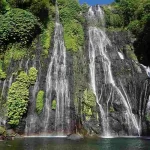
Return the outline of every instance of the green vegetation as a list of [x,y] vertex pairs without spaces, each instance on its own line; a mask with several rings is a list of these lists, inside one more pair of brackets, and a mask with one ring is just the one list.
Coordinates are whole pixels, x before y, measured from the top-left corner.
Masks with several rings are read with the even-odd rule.
[[41,22],[45,23],[47,19],[49,14],[51,11],[51,5],[53,5],[53,4],[52,0],[20,0],[22,1],[18,0],[20,1],[16,0],[7,0],[12,7],[15,8],[19,8],[24,9],[28,11],[32,12],[32,14],[33,14],[39,18]]
[[118,10],[123,17],[124,21],[124,26],[131,30],[134,34],[138,35],[141,31],[142,33],[143,27],[144,27],[146,22],[150,19],[150,1],[148,0],[122,0],[116,3],[116,5]]
[[84,108],[83,109],[83,114],[85,114],[87,119],[89,119],[89,116],[90,118],[93,114],[93,109],[96,105],[96,98],[94,94],[91,90],[86,89],[84,92],[83,99],[84,100],[83,103]]
[[50,47],[51,41],[51,37],[54,30],[54,21],[53,21],[49,19],[49,21],[48,21],[46,26],[43,30],[42,34],[40,36],[43,48],[43,54],[42,55],[46,57],[48,56],[48,51]]
[[30,83],[32,86],[35,82],[37,77],[37,72],[39,72],[35,69],[37,68],[31,67],[29,70],[28,76],[29,78]]
[[84,3],[81,5],[82,13],[86,13],[88,11],[89,5],[85,3]]
[[133,46],[127,45],[126,44],[125,50],[126,48],[126,53],[129,58],[137,62],[138,60],[136,55],[135,55]]
[[106,23],[106,27],[111,29],[112,28],[122,28],[124,24],[123,16],[120,14],[119,13],[119,12],[116,7],[117,6],[112,5],[114,6],[107,5],[109,6],[105,5],[107,6],[104,6],[105,18]]
[[21,1],[11,0],[1,0],[0,3],[0,52],[0,56],[3,60],[5,70],[9,65],[11,59],[15,60],[20,60],[27,55],[32,56],[36,53],[33,54],[33,48],[32,44],[35,39],[37,39],[37,35],[41,34],[40,36],[40,40],[44,49],[41,56],[47,57],[48,55],[48,49],[50,48],[51,38],[54,29],[55,11],[55,6],[53,0],[25,0]]
[[[16,79],[16,80],[11,86],[9,89],[8,94],[6,105],[7,110],[8,122],[10,125],[15,126],[19,124],[20,120],[25,113],[27,109],[29,97],[29,87],[32,83],[33,85],[33,79],[35,82],[36,76],[35,78],[35,74],[37,74],[37,71],[34,70],[36,69],[30,68],[29,73],[29,75],[28,75],[23,71],[22,70]],[[31,78],[31,73],[34,77]]]
[[39,115],[42,111],[44,104],[44,91],[40,90],[37,95],[36,102],[36,110]]
[[146,116],[146,120],[150,122],[150,114],[147,114]]
[[3,14],[7,12],[10,8],[10,7],[6,0],[0,0],[0,14]]
[[74,51],[74,52],[78,51],[80,46],[83,46],[84,42],[84,33],[83,29],[82,24],[84,21],[84,20],[81,14],[82,9],[78,2],[74,0],[58,0],[58,4],[60,12],[60,19],[64,27],[64,37],[65,43],[67,50]]
[[52,106],[51,107],[54,111],[56,109],[57,105],[57,101],[56,100],[52,100]]
[[6,136],[6,129],[4,127],[0,126],[0,135]]
[[[147,65],[147,66],[150,65],[150,52],[149,54],[150,44],[149,40],[150,38],[150,1],[148,0],[115,0],[115,2],[110,5],[108,5],[104,6],[105,15],[106,19],[106,27],[109,29],[117,30],[118,32],[118,29],[129,30],[134,34],[137,40],[134,43],[135,53],[140,63]],[[130,56],[133,57],[136,59],[135,56]]]
[[115,112],[114,108],[111,106],[109,109],[110,114],[111,113]]
[[9,121],[7,122],[11,125],[18,125],[20,120],[25,112],[26,112],[29,98],[29,89],[28,91],[29,85],[29,80],[28,75],[24,72],[20,72],[19,76],[17,77],[16,82],[13,83],[9,90],[8,95],[6,106],[7,106],[8,118]]
[[27,11],[16,8],[17,9],[12,9],[2,16],[1,15],[0,30],[0,45],[7,45],[10,43],[15,43],[16,41],[21,43],[22,44],[26,44],[30,42],[40,30],[40,25],[38,21],[35,16],[31,14],[33,13],[27,12]]
[[0,80],[4,80],[6,77],[7,76],[5,72],[4,73],[2,69],[0,69]]
[[8,70],[7,69],[11,61],[11,59],[16,60],[14,61],[18,61],[27,56],[27,48],[24,47],[19,44],[15,44],[11,45],[12,44],[8,45],[6,52],[1,54],[0,56],[1,56],[3,61],[2,61],[4,69],[4,70]]

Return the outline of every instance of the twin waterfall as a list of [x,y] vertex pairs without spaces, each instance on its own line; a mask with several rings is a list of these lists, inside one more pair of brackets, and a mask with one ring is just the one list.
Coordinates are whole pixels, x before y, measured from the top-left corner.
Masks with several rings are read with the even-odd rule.
[[[132,135],[132,129],[136,130],[137,134],[140,135],[140,127],[137,120],[135,116],[132,112],[132,110],[128,97],[120,80],[120,88],[116,85],[115,80],[114,80],[111,68],[111,62],[109,58],[107,50],[107,46],[111,46],[111,43],[107,36],[105,32],[104,25],[104,14],[100,6],[96,6],[95,10],[93,7],[90,8],[88,14],[88,20],[91,25],[89,28],[89,46],[88,48],[89,52],[90,66],[89,64],[90,71],[91,87],[96,97],[96,101],[100,111],[101,116],[102,130],[103,136],[111,136],[112,134],[110,130],[109,111],[109,109],[115,98],[118,98],[124,106],[125,110],[124,112],[124,116],[126,119],[128,125],[128,129],[130,129],[129,134]],[[98,70],[97,65],[99,65],[103,72],[100,77],[97,73]],[[102,85],[99,85],[98,81],[98,77],[103,79],[103,81]],[[98,24],[102,27],[98,28],[92,26],[94,23],[94,25]],[[100,64],[95,63],[99,57]]]

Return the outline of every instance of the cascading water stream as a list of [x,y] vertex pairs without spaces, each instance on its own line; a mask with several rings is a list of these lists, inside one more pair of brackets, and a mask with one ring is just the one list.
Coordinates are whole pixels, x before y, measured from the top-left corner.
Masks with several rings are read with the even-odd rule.
[[[51,107],[52,107],[52,101],[55,99],[57,103],[55,113],[55,127],[54,132],[57,134],[61,133],[63,134],[66,129],[66,125],[68,129],[66,130],[69,130],[70,119],[70,110],[69,112],[70,106],[70,96],[68,86],[67,70],[66,57],[66,49],[64,44],[63,35],[63,28],[59,21],[59,14],[57,6],[56,7],[56,19],[55,28],[54,41],[54,45],[53,52],[51,56],[51,60],[49,65],[47,74],[46,79],[46,98],[44,110],[44,122],[43,124],[44,132],[48,132],[50,127],[49,127],[51,120],[51,112],[53,111]],[[64,125],[65,123],[65,127]]]
[[[118,88],[113,78],[111,67],[111,61],[108,56],[106,46],[111,46],[111,43],[106,34],[104,28],[104,14],[100,6],[98,6],[95,10],[92,6],[89,10],[88,15],[88,20],[92,25],[89,29],[89,56],[90,62],[89,66],[90,70],[91,86],[95,95],[96,95],[96,101],[99,107],[101,115],[102,126],[103,132],[103,136],[111,136],[110,130],[109,127],[109,120],[108,116],[109,114],[108,109],[110,100],[113,93],[117,93],[119,99],[123,104],[126,109],[126,114],[125,112],[126,119],[128,123],[128,127],[132,127],[133,124],[134,130],[135,128],[140,136],[140,128],[137,121],[135,116],[132,112],[132,109],[127,95],[120,81],[121,89]],[[104,73],[104,85],[102,85],[100,94],[99,95],[97,83],[96,69],[96,65],[95,61],[97,56],[100,56],[100,60],[102,64],[102,68]],[[103,107],[102,98],[102,94],[105,87],[105,85],[107,85],[111,86],[110,94],[109,95],[106,101],[107,105],[107,109],[106,111],[104,105]],[[94,27],[92,27],[98,24],[101,25],[102,29]],[[101,23],[98,22],[101,21]]]
[[32,89],[31,96],[31,103],[30,101],[31,105],[28,111],[28,115],[29,114],[27,118],[25,130],[25,134],[28,135],[34,134],[36,133],[36,129],[38,117],[36,113],[35,114],[36,104],[36,96],[37,92],[39,89],[39,79],[37,78],[35,83]]

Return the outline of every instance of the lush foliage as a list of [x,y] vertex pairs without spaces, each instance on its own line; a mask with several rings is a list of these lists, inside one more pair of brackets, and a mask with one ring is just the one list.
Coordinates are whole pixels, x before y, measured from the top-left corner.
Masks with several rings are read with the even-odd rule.
[[135,34],[137,35],[138,34],[141,32],[146,22],[149,20],[150,16],[150,1],[148,0],[116,0],[116,3],[111,4],[113,5],[104,6],[104,10],[106,15],[106,23],[109,28],[109,26],[116,27],[125,27],[129,29]]
[[29,78],[30,83],[32,86],[35,82],[37,77],[37,72],[39,72],[35,69],[37,68],[31,67],[29,70],[28,76]]
[[8,67],[12,59],[16,61],[18,61],[27,56],[27,48],[24,47],[19,44],[11,44],[7,46],[7,51],[6,49],[5,53],[1,53],[0,57],[1,55],[1,58],[2,62],[1,62],[3,65],[3,69],[6,70],[7,70]]
[[31,12],[36,16],[44,23],[45,23],[50,13],[54,13],[51,10],[51,6],[53,5],[53,1],[51,0],[20,0],[22,1],[18,0],[20,1],[16,0],[8,0],[9,4],[13,7],[15,8],[19,8],[27,10]]
[[6,129],[4,127],[0,126],[0,135],[6,136]]
[[150,1],[148,0],[123,0],[119,1],[116,5],[118,6],[118,11],[120,11],[120,14],[123,15],[124,22],[124,26],[126,26],[132,31],[133,31],[134,34],[139,34],[142,30],[145,25],[145,24],[150,18]]
[[[21,71],[16,80],[11,86],[8,92],[7,102],[6,105],[7,109],[8,123],[11,125],[18,125],[20,121],[20,120],[25,113],[27,109],[29,97],[29,87],[32,83],[33,85],[33,79],[35,80],[35,71],[37,74],[37,71],[33,70],[33,68],[32,67],[29,71],[29,75],[28,75],[23,71]],[[30,77],[32,73],[33,76],[34,74],[34,77],[32,78]]]
[[36,102],[36,110],[38,114],[40,114],[43,108],[44,104],[44,91],[40,90],[37,95]]
[[[150,37],[150,1],[148,0],[116,0],[113,4],[106,6],[104,6],[104,8],[106,16],[106,24],[107,28],[113,28],[117,29],[118,28],[122,29],[129,30],[134,34],[137,40],[135,41],[134,46],[135,50],[135,54],[137,55],[139,61],[144,64],[146,65],[150,65],[150,51],[149,53],[150,45],[149,39]],[[133,54],[131,57],[133,56],[134,58]]]
[[4,80],[6,78],[6,74],[1,68],[0,70],[0,80]]
[[83,99],[84,99],[83,104],[84,108],[83,109],[83,113],[86,115],[87,119],[91,116],[92,116],[93,112],[93,107],[96,106],[96,98],[94,94],[91,90],[86,89],[84,92]]
[[3,14],[10,9],[9,4],[5,1],[7,0],[0,0],[0,14]]
[[78,21],[74,20],[69,20],[71,21],[67,21],[64,25],[64,38],[66,46],[68,50],[78,51],[80,45],[81,46],[82,46],[84,41],[84,34],[82,26],[79,22],[78,24]]
[[116,8],[116,6],[106,6],[108,5],[104,6],[105,17],[106,25],[107,28],[122,28],[124,24],[123,15],[119,14],[119,12]]
[[21,42],[22,44],[26,44],[31,41],[34,37],[40,30],[40,25],[37,20],[32,13],[28,12],[24,10],[18,9],[12,9],[5,14],[1,16],[0,27],[0,45],[6,45],[10,43],[16,42]]
[[149,59],[150,57],[150,51],[149,53],[150,45],[149,39],[150,37],[150,1],[148,0],[122,0],[116,4],[120,7],[120,13],[123,15],[124,19],[124,23],[125,27],[131,31],[137,38],[137,40],[135,43],[135,52],[140,62],[146,65],[149,65],[150,63]]
[[48,51],[50,47],[51,41],[51,37],[54,30],[54,23],[50,18],[49,21],[48,21],[46,26],[43,30],[42,34],[40,36],[43,48],[43,54],[42,55],[46,57],[48,56]]
[[83,29],[82,24],[84,21],[84,20],[81,14],[82,9],[78,2],[74,0],[58,0],[58,4],[60,12],[60,19],[63,24],[64,28],[64,35],[66,47],[68,50],[77,51],[79,51],[78,50],[80,46],[83,46],[84,40],[84,33]]
[[51,107],[54,111],[56,109],[57,105],[57,101],[56,100],[52,100],[52,106]]
[[29,80],[28,75],[24,72],[20,72],[19,76],[17,77],[16,82],[13,83],[9,90],[8,95],[7,102],[6,107],[7,105],[8,119],[9,121],[7,122],[11,125],[18,125],[20,120],[25,112],[26,112],[29,98],[29,90],[28,92],[29,84]]

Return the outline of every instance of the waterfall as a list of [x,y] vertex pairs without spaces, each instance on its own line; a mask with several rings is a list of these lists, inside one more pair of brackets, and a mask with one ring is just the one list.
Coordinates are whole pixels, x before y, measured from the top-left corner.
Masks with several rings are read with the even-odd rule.
[[[63,28],[59,21],[59,14],[57,6],[56,7],[56,20],[55,27],[54,42],[54,46],[50,60],[50,61],[46,78],[46,99],[44,109],[44,120],[43,127],[45,132],[47,133],[49,132],[51,127],[50,125],[52,116],[52,112],[55,111],[55,118],[54,129],[53,129],[56,134],[63,133],[67,130],[69,130],[70,119],[70,110],[69,112],[70,106],[70,96],[68,86],[67,70],[66,57],[66,49],[64,44],[63,33]],[[56,105],[56,110],[52,110],[52,101],[56,99],[57,104]]]
[[[140,134],[140,128],[138,124],[138,122],[135,116],[132,112],[132,108],[129,99],[125,90],[120,80],[120,86],[118,87],[114,80],[111,68],[111,61],[108,55],[107,48],[107,46],[111,46],[111,42],[108,38],[105,32],[105,26],[104,15],[103,11],[100,6],[95,6],[97,7],[90,7],[89,11],[88,12],[88,21],[90,25],[88,32],[89,36],[89,44],[88,48],[89,52],[89,58],[90,62],[89,66],[90,72],[90,84],[93,91],[96,96],[96,101],[99,107],[101,118],[102,132],[103,136],[111,136],[112,134],[110,130],[109,115],[109,110],[110,102],[113,102],[115,99],[113,95],[117,95],[116,96],[123,105],[125,109],[124,116],[128,125],[129,134],[132,135],[132,129],[136,130],[139,136]],[[99,60],[101,64],[98,64],[102,70],[103,74],[99,76],[97,76],[97,70],[98,72],[97,65],[97,60]],[[101,85],[99,85],[99,78],[103,78],[104,83]],[[100,28],[96,27],[92,27],[95,26],[99,26]],[[98,22],[101,21],[101,23]]]
[[31,95],[32,96],[31,99],[30,104],[31,102],[31,106],[29,107],[27,121],[26,120],[25,134],[28,135],[34,134],[38,131],[36,131],[37,127],[37,123],[38,117],[35,111],[36,107],[36,96],[37,92],[39,89],[39,80],[38,77],[33,87]]
[[[30,105],[29,109],[28,110],[28,115],[26,121],[25,133],[28,137],[28,135],[32,135],[37,133],[39,127],[37,125],[39,121],[38,115],[37,114],[35,110],[36,110],[36,99],[37,93],[39,90],[39,78],[41,74],[41,64],[38,70],[38,76],[34,85],[31,90]],[[32,62],[32,66],[35,68],[37,68],[38,65],[37,64],[38,60],[40,65],[40,62],[38,56],[36,56]],[[29,68],[29,60],[30,62],[29,58],[26,63],[25,68],[26,72],[28,72]]]
[[4,97],[7,95],[6,91],[9,90],[10,87],[13,81],[13,75],[11,75],[9,79],[6,79],[4,80],[2,89],[1,96]]

